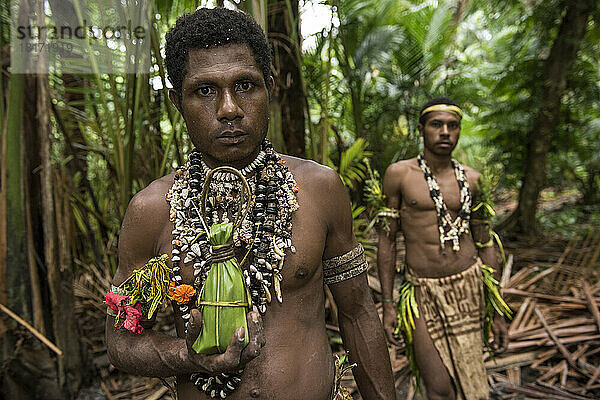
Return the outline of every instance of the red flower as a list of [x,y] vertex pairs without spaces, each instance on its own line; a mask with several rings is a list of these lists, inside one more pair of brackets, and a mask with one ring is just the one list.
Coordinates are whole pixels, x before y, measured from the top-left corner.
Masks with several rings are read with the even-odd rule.
[[[124,328],[135,334],[139,334],[143,333],[144,329],[139,323],[142,316],[142,306],[139,302],[133,306],[127,303],[130,297],[111,292],[107,292],[106,297],[106,303],[116,314],[117,312],[115,327],[118,329]],[[120,316],[125,312],[125,321],[119,324]]]
[[106,297],[106,304],[116,313],[123,310],[123,307],[127,304],[128,296],[121,295],[117,293],[111,292],[107,292]]
[[140,303],[137,303],[135,306],[127,305],[124,308],[126,315],[126,320],[122,325],[126,329],[135,334],[140,334],[144,332],[144,328],[139,323],[142,316],[142,307]]

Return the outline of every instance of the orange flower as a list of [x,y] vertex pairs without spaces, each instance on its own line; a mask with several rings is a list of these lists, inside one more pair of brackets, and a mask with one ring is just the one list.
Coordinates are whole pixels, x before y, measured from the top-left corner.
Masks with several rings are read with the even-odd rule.
[[195,289],[191,285],[183,284],[179,286],[174,290],[173,298],[179,305],[184,304],[190,301],[190,300],[196,293]]

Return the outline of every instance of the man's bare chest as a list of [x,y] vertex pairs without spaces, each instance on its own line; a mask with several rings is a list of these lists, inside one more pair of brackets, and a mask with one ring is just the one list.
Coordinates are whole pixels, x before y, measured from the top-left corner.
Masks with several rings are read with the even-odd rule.
[[[435,205],[428,186],[422,173],[419,174],[415,171],[402,183],[400,195],[402,199],[401,209],[402,213],[435,211]],[[452,214],[456,215],[461,207],[458,183],[454,175],[446,175],[440,179],[436,179],[443,200],[447,208]]]

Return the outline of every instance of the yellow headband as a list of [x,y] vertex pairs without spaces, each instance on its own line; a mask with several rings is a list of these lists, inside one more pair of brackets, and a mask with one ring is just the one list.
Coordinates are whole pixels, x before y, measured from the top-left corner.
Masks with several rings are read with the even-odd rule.
[[451,113],[462,119],[463,115],[463,114],[462,110],[458,107],[454,105],[442,104],[437,104],[427,108],[421,112],[421,116],[425,115],[427,113],[434,111],[442,111]]

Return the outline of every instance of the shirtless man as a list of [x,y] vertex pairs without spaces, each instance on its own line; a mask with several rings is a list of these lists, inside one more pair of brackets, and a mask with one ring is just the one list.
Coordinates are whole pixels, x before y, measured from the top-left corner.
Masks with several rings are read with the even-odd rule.
[[[392,210],[388,232],[380,234],[377,264],[383,292],[384,326],[389,343],[400,344],[395,333],[398,323],[398,314],[392,297],[395,274],[395,241],[398,230],[404,233],[406,252],[406,278],[414,288],[419,317],[415,319],[414,339],[406,353],[416,361],[430,400],[464,398],[471,400],[489,398],[482,352],[483,285],[481,279],[481,262],[496,269],[498,263],[489,233],[489,227],[478,211],[471,214],[471,208],[478,204],[480,174],[467,166],[461,166],[450,157],[459,139],[462,111],[451,99],[437,97],[422,106],[418,128],[424,142],[424,151],[419,157],[397,162],[388,167],[384,177],[383,188],[388,207]],[[498,351],[505,351],[508,339],[504,318],[494,318],[492,329]],[[444,204],[449,212],[445,218]]]
[[[176,227],[195,217],[192,205],[179,214],[164,198],[176,186],[195,187],[194,179],[203,179],[203,169],[226,165],[242,170],[249,182],[256,179],[256,203],[249,212],[253,219],[262,215],[291,215],[291,242],[286,239],[286,232],[277,231],[269,237],[266,226],[252,231],[260,244],[241,265],[251,283],[253,310],[247,314],[248,332],[242,327],[235,330],[225,353],[210,355],[198,354],[191,348],[201,329],[202,315],[193,303],[188,310],[174,303],[177,338],[147,329],[139,335],[113,327],[114,317],[107,317],[106,332],[109,358],[116,367],[133,374],[158,377],[177,376],[178,399],[208,399],[204,385],[218,388],[213,394],[230,399],[279,399],[326,400],[340,396],[334,387],[335,368],[325,327],[324,283],[328,284],[338,306],[340,332],[351,362],[355,362],[354,375],[364,399],[394,399],[395,394],[384,334],[366,280],[366,263],[352,231],[350,203],[345,189],[335,172],[314,162],[274,153],[265,141],[268,127],[270,93],[274,84],[270,71],[270,49],[263,31],[249,16],[240,12],[221,8],[198,10],[180,17],[166,37],[166,67],[173,85],[170,98],[184,118],[195,155],[177,178],[171,174],[156,180],[132,199],[125,216],[119,241],[119,265],[112,284],[117,286],[152,257],[167,253],[178,284],[196,285],[195,271],[204,258],[185,251],[179,236],[174,239]],[[285,253],[280,279],[273,275],[264,293],[257,285],[256,269],[268,275],[254,255],[269,258],[276,236]],[[261,178],[273,183],[279,174],[288,178],[288,170],[299,189],[296,194],[288,190],[280,199],[280,191],[293,185],[261,186]],[[230,376],[243,369],[234,390],[226,389],[210,377]],[[249,248],[243,244],[234,250],[241,261]],[[269,196],[269,203],[260,203],[265,191]],[[275,177],[263,178],[270,167]],[[277,207],[270,203],[272,195],[277,195]],[[246,333],[250,342],[243,346]],[[285,209],[296,202],[299,207]]]

